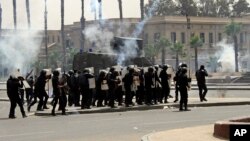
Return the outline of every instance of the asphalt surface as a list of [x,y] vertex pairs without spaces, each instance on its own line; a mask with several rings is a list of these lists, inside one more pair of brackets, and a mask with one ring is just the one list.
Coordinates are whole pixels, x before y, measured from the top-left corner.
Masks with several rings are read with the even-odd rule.
[[[139,141],[142,136],[160,131],[176,129],[188,127],[193,127],[203,125],[212,124],[216,121],[234,117],[250,115],[250,105],[234,106],[206,107],[195,107],[190,109],[193,111],[187,112],[179,112],[177,108],[160,109],[144,111],[132,111],[122,112],[106,113],[84,114],[77,114],[65,116],[59,115],[55,117],[50,116],[40,117],[34,116],[34,110],[30,113],[28,118],[21,118],[19,107],[16,108],[17,119],[11,120],[7,118],[9,109],[9,101],[0,101],[0,141],[25,141],[29,140],[44,141],[45,138],[48,141],[123,141]],[[222,86],[216,86],[217,89],[213,90],[209,89],[207,96],[208,98],[219,98],[223,97],[230,98],[250,98],[249,90],[230,90]],[[198,91],[193,89],[189,93],[189,98],[198,98]],[[6,92],[5,90],[0,90],[0,99],[7,99]],[[247,86],[233,86],[236,87],[249,87]],[[174,91],[171,91],[171,95],[174,95]],[[173,101],[174,99],[169,100]]]
[[[39,117],[33,116],[23,119],[19,117],[13,120],[2,118],[0,120],[0,140],[17,141],[25,141],[29,140],[44,141],[45,138],[48,141],[109,141],[139,141],[141,137],[147,134],[165,130],[196,126],[201,125],[212,124],[218,120],[221,120],[237,116],[246,116],[246,114],[250,114],[250,105],[245,105],[243,106],[234,106],[202,108],[192,108],[190,112],[179,112],[178,109],[164,109],[160,110],[138,111],[118,113],[85,114],[81,115],[60,116],[52,117],[53,116],[45,117]],[[1,103],[1,107],[4,105],[8,103]]]

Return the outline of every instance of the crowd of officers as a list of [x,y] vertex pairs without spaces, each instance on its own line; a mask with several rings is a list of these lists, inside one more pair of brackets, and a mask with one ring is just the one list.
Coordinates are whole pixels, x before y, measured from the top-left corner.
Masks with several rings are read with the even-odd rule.
[[[93,106],[101,107],[108,106],[115,109],[117,104],[119,106],[124,105],[127,107],[134,106],[136,102],[139,105],[154,105],[160,103],[168,103],[168,99],[172,97],[170,94],[171,78],[173,78],[176,90],[174,103],[178,101],[178,91],[180,94],[180,102],[179,111],[188,110],[187,104],[188,100],[188,90],[190,86],[191,79],[187,75],[187,64],[181,64],[175,73],[174,78],[172,74],[168,74],[168,65],[148,67],[147,70],[136,67],[127,67],[127,73],[122,75],[122,71],[118,70],[114,67],[110,68],[109,71],[103,70],[100,71],[98,76],[94,76],[89,69],[85,69],[81,72],[77,71],[70,71],[66,74],[62,73],[58,70],[54,70],[52,74],[48,75],[46,70],[42,70],[37,78],[33,79],[33,76],[26,77],[26,80],[31,87],[25,88],[27,104],[27,110],[30,111],[31,107],[37,102],[37,98],[39,98],[39,102],[37,106],[37,111],[43,111],[44,109],[48,109],[47,102],[49,97],[45,89],[46,88],[46,84],[50,79],[52,80],[53,94],[53,99],[51,103],[53,106],[51,113],[52,115],[56,115],[55,113],[56,107],[59,101],[59,106],[58,110],[61,110],[64,116],[66,113],[66,105],[70,106],[81,107],[81,109],[89,109]],[[17,103],[20,107],[23,117],[27,117],[23,108],[23,102],[24,104],[23,95],[20,99],[19,94],[23,93],[23,79],[17,78],[11,75],[7,82],[7,92],[11,102],[9,118],[15,118],[15,108]],[[201,95],[201,100],[205,100],[205,95]]]

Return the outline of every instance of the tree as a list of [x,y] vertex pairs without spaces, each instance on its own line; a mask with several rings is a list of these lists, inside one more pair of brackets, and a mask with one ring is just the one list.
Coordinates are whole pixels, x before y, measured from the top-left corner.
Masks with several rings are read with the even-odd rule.
[[140,0],[140,4],[141,16],[141,21],[145,20],[144,19],[144,13],[145,15],[144,10],[144,0]]
[[168,39],[167,39],[163,37],[162,38],[161,37],[157,43],[156,42],[156,47],[159,48],[162,54],[161,58],[162,64],[163,66],[165,63],[166,49],[166,47],[170,46],[171,44]]
[[230,7],[231,4],[233,4],[234,0],[218,0],[216,1],[217,9],[216,7],[217,11],[217,16],[220,17],[229,17],[231,12]]
[[30,30],[31,26],[30,13],[30,5],[29,0],[26,0],[26,11],[27,17],[28,27]]
[[120,17],[121,22],[123,19],[123,13],[122,4],[122,0],[118,0],[119,9]]
[[16,6],[16,0],[13,0],[13,12],[14,26],[15,31],[17,28],[17,19]]
[[82,30],[81,35],[81,49],[83,52],[84,48],[85,40],[85,36],[83,32],[85,29],[85,23],[84,8],[84,0],[81,0],[82,7],[81,8],[81,32]]
[[216,11],[217,13],[216,6],[216,2],[213,0],[199,0],[198,7],[198,15],[201,16],[209,16],[214,17],[217,15]]
[[178,68],[179,64],[179,56],[182,52],[183,48],[183,44],[179,43],[181,42],[177,42],[175,43],[171,46],[170,47],[171,50],[175,53],[176,57],[176,70]]
[[151,44],[149,44],[144,47],[145,57],[150,58],[151,59],[153,63],[151,64],[155,64],[155,58],[160,52],[161,51],[159,47],[158,49],[158,46],[155,46]]
[[249,4],[246,0],[240,0],[234,4],[233,7],[233,11],[235,14],[235,16],[239,16],[238,17],[242,15],[243,14],[245,14],[249,12],[250,11]]
[[177,10],[180,16],[181,15],[186,15],[186,14],[190,16],[197,16],[198,14],[198,10],[197,3],[193,0],[177,0]]
[[0,36],[1,38],[2,26],[2,11],[1,2],[0,4]]
[[240,32],[242,27],[243,26],[239,23],[234,22],[234,20],[232,20],[231,23],[225,26],[225,33],[232,38],[234,43],[235,59],[235,71],[238,72],[239,72],[238,59],[238,41],[237,36]]
[[197,36],[193,36],[190,40],[190,44],[191,48],[194,48],[195,52],[195,70],[198,70],[198,47],[202,47],[203,41]]
[[[149,3],[145,5],[145,8],[146,14],[151,14],[154,16],[163,16],[172,15],[176,15],[177,13],[176,11],[177,7],[174,1],[172,0],[159,0],[159,2],[157,6],[153,8],[156,10],[152,11],[154,13],[149,13],[149,9],[152,8],[153,4],[152,0],[151,2],[150,0]],[[150,15],[146,15],[148,16]]]
[[65,40],[64,27],[64,0],[61,0],[61,33],[62,41],[63,55],[64,56],[63,59],[63,71],[65,71],[66,56]]
[[44,29],[45,39],[44,37],[45,47],[46,61],[46,66],[48,69],[48,39],[47,24],[47,0],[45,0],[45,4],[44,19]]

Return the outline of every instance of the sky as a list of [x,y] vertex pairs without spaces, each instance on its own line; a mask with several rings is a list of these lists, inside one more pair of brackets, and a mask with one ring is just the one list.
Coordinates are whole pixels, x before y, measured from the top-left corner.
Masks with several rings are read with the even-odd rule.
[[[44,0],[30,0],[31,18],[32,29],[44,29]],[[81,15],[81,0],[65,0],[65,25],[72,24],[74,22],[79,22]],[[47,0],[48,10],[48,29],[60,29],[60,0]],[[2,7],[3,11],[2,28],[13,28],[13,13],[12,0],[0,0]],[[123,4],[123,15],[125,18],[132,17],[140,17],[140,0],[122,0]],[[119,18],[119,13],[118,0],[103,0],[103,18]],[[24,29],[27,28],[27,21],[25,3],[26,0],[17,0],[17,16],[18,28]],[[85,0],[85,16],[86,20],[94,20],[94,14],[91,10],[91,2],[98,0]],[[145,3],[148,3],[148,0],[145,0]],[[250,4],[250,0],[246,0],[249,2]]]
[[[33,29],[44,29],[44,6],[45,0],[30,0],[31,21],[31,25]],[[72,24],[74,22],[79,22],[81,15],[81,0],[65,0],[65,25]],[[60,25],[61,21],[60,16],[60,0],[47,0],[48,12],[48,29],[60,29]],[[13,28],[13,13],[12,0],[0,0],[3,12],[2,17],[2,28]],[[130,17],[140,17],[140,0],[123,0],[123,14],[125,18]],[[103,0],[103,18],[119,18],[119,9],[117,0]],[[22,29],[27,28],[27,20],[25,4],[25,0],[17,0],[17,28]],[[91,2],[96,0],[85,0],[85,16],[86,20],[94,20],[94,14],[91,10]],[[149,0],[144,0],[146,4]]]

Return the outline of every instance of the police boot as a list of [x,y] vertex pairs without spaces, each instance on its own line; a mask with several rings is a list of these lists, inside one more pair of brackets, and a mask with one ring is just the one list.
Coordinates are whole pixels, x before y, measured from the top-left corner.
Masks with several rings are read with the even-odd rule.
[[27,116],[24,112],[22,115],[23,118],[26,118]]
[[56,116],[55,111],[53,109],[51,113],[52,116]]

